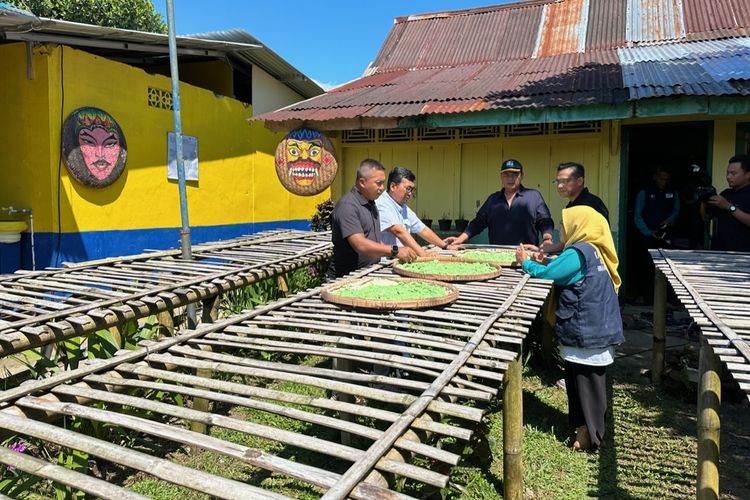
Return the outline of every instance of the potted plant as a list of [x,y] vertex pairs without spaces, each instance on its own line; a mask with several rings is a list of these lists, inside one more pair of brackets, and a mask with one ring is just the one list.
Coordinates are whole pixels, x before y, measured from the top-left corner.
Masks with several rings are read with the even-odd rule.
[[433,222],[431,218],[430,219],[426,213],[422,213],[421,217],[420,218],[421,220],[426,226],[431,228]]
[[469,221],[465,218],[464,217],[462,213],[459,213],[459,214],[458,218],[454,220],[456,231],[460,233],[464,232],[467,226]]
[[452,221],[449,217],[451,216],[447,213],[443,213],[441,219],[438,220],[439,229],[442,231],[447,231],[451,229]]

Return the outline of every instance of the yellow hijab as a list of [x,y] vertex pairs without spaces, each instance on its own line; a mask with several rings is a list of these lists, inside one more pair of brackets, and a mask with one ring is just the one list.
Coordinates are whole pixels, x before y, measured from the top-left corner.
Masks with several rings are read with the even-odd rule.
[[606,267],[615,288],[616,293],[622,283],[617,269],[619,263],[610,228],[605,218],[593,208],[581,205],[568,208],[562,210],[562,223],[564,235],[565,249],[576,242],[585,242],[591,244]]

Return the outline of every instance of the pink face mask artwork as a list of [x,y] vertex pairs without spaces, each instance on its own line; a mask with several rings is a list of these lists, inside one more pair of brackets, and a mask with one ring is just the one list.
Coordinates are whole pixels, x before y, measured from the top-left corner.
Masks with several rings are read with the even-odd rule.
[[77,109],[68,116],[63,127],[63,149],[65,164],[72,177],[82,184],[95,188],[105,187],[115,182],[123,172],[127,158],[127,148],[124,135],[114,118],[106,112],[97,108],[87,107]]
[[95,127],[91,129],[82,129],[79,133],[79,147],[84,160],[85,165],[94,177],[100,180],[104,180],[110,175],[116,164],[119,156],[120,150],[119,138],[114,134],[99,127]]

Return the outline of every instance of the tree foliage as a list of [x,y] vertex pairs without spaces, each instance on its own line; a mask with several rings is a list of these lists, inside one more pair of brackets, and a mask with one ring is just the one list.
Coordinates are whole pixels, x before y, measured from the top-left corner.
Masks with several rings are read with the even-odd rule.
[[3,0],[8,3],[32,12],[37,16],[95,25],[159,33],[166,33],[166,26],[162,17],[155,9],[151,0]]

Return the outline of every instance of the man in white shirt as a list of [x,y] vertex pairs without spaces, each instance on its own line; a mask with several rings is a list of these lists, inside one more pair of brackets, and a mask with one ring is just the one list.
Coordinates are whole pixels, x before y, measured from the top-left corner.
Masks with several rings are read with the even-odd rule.
[[379,212],[382,243],[389,245],[405,246],[414,250],[418,256],[424,256],[428,253],[417,243],[412,234],[417,234],[426,241],[442,249],[461,249],[458,245],[450,246],[431,229],[424,224],[407,204],[415,191],[415,176],[411,170],[403,167],[396,167],[389,173],[387,185],[387,192],[382,194],[375,202]]

